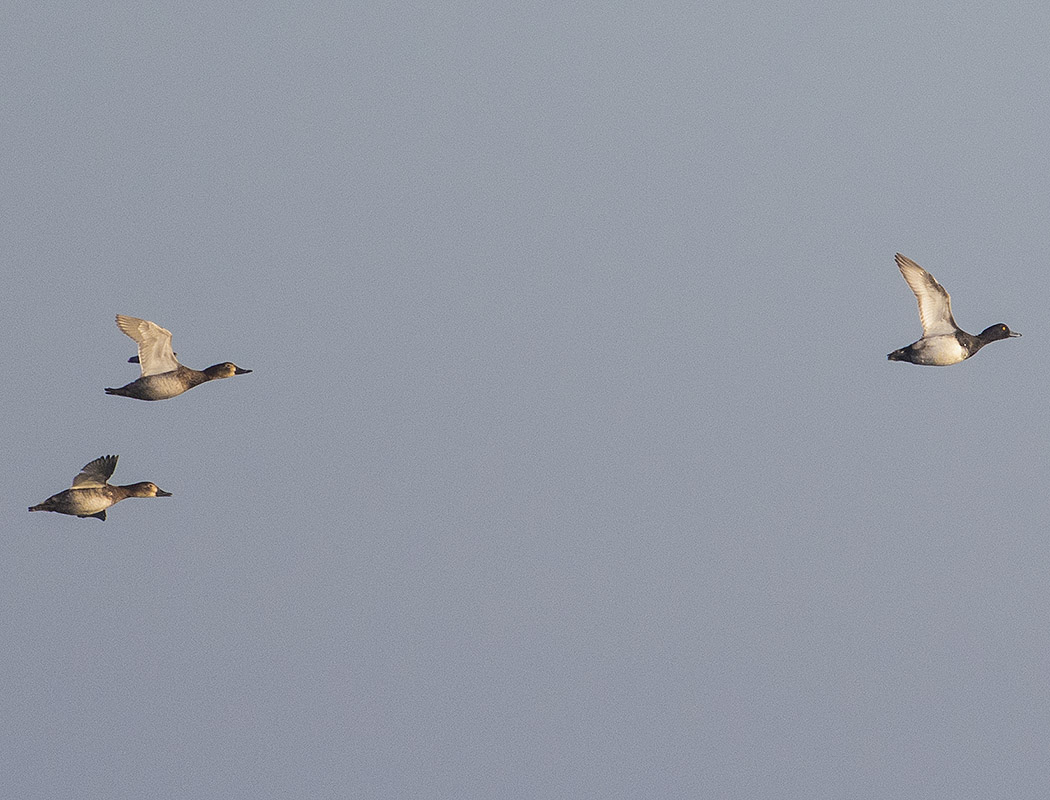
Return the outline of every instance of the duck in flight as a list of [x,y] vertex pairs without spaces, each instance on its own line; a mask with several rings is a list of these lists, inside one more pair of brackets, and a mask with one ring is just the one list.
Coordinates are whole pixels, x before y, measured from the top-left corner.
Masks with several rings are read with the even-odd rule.
[[150,321],[117,314],[116,321],[118,328],[138,344],[138,356],[129,360],[140,363],[141,377],[131,383],[119,388],[106,388],[105,393],[149,401],[169,399],[205,382],[249,373],[253,370],[242,369],[230,362],[216,364],[202,371],[191,369],[179,363],[172,348],[172,333]]
[[990,326],[975,336],[960,329],[953,318],[949,294],[932,275],[910,259],[898,253],[895,257],[899,270],[918,300],[919,314],[923,330],[923,337],[908,346],[889,353],[887,358],[892,361],[905,361],[920,365],[944,366],[956,364],[970,357],[987,344],[994,341],[1022,336],[1001,323]]
[[82,518],[91,517],[105,521],[107,508],[128,497],[171,497],[171,493],[161,490],[153,482],[141,482],[123,486],[110,485],[108,481],[115,469],[118,456],[110,455],[98,458],[87,464],[73,480],[71,488],[54,495],[37,505],[29,507],[29,511],[48,511],[77,516]]

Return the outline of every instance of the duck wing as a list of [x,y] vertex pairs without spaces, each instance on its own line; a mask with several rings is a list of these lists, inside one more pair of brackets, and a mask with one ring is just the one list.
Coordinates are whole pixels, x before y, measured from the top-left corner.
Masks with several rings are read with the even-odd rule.
[[172,333],[150,321],[118,314],[115,319],[119,329],[138,344],[138,355],[142,377],[174,371],[179,365],[172,348]]
[[96,459],[84,466],[79,474],[73,479],[72,488],[97,488],[105,486],[115,470],[118,456],[108,455]]
[[937,281],[932,275],[910,259],[898,253],[895,259],[901,273],[916,297],[918,302],[920,320],[923,328],[924,336],[932,336],[952,334],[959,330],[952,315],[950,295]]

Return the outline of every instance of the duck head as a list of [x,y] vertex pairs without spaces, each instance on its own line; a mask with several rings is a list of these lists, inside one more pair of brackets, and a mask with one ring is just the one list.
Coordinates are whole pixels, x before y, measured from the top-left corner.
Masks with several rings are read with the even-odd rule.
[[1010,330],[1006,324],[1000,323],[991,326],[987,328],[980,334],[979,338],[985,341],[994,341],[1009,338],[1016,338],[1021,336],[1021,334]]
[[231,377],[235,375],[248,374],[253,370],[243,369],[230,362],[224,362],[206,368],[203,372],[211,380]]
[[152,482],[140,482],[122,487],[128,492],[128,497],[169,497],[173,494],[162,490]]

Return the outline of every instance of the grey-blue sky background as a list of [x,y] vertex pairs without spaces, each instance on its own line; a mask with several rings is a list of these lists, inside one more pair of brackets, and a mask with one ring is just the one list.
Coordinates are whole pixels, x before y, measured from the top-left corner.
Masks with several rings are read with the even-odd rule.
[[[501,797],[924,798],[1046,797],[1050,789],[1050,634],[1046,305],[1050,299],[1050,13],[1036,4],[802,3],[502,3],[111,4],[78,10],[62,4],[9,4],[0,26],[3,289],[0,293],[2,444],[7,460],[0,561],[0,795],[23,798]],[[956,319],[971,332],[1001,320],[1025,334],[948,370],[887,363],[885,354],[918,338],[916,303],[892,261],[899,250],[928,268],[953,293]],[[137,375],[113,314],[141,315],[171,329],[182,362],[200,368],[227,358],[255,372],[155,404],[103,395]],[[114,481],[154,480],[173,498],[122,502],[104,523],[24,510],[68,485],[82,464],[108,452],[121,455]]]

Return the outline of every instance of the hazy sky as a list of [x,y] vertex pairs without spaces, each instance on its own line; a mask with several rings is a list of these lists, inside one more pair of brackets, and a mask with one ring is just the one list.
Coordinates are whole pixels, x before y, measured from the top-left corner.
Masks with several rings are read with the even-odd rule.
[[[0,796],[16,798],[914,798],[1042,798],[1050,795],[1050,629],[1046,303],[1050,302],[1050,12],[1037,4],[805,3],[456,3],[141,4],[118,0],[98,6],[11,4],[0,23],[2,138],[1,444],[9,463],[0,549]],[[953,293],[955,317],[971,333],[1000,321],[1023,333],[953,368],[921,368],[884,358],[920,335],[915,301],[892,261],[899,250],[927,268]],[[141,316],[171,329],[181,361],[198,369],[227,359],[255,372],[152,404],[103,394],[138,375],[114,314]],[[115,483],[152,480],[174,497],[121,502],[104,522],[25,510],[65,487],[88,460],[119,453]]]

